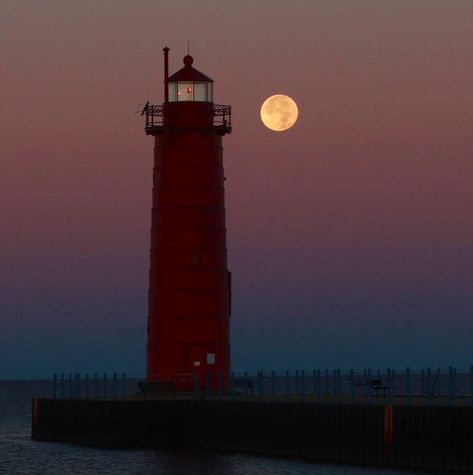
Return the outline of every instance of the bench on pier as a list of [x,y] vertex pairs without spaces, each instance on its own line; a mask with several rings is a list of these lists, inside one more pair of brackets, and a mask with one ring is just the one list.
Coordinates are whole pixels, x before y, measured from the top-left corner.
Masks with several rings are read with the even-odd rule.
[[169,394],[170,393],[174,394],[176,390],[176,381],[168,380],[170,381],[142,381],[138,383],[138,387],[142,393],[145,398],[147,393],[165,393]]
[[232,388],[236,388],[243,389],[247,390],[248,388],[251,392],[251,395],[253,395],[254,385],[253,381],[249,378],[234,378],[232,381]]
[[375,396],[379,396],[381,392],[383,396],[386,396],[386,393],[388,389],[388,386],[384,384],[383,383],[381,379],[373,379],[369,380],[359,380],[352,383],[355,386],[361,386],[368,387],[375,392]]
[[375,396],[378,396],[381,391],[383,396],[386,396],[386,391],[388,390],[388,386],[383,384],[382,380],[378,379],[371,379],[369,383],[369,384],[371,388],[375,392]]

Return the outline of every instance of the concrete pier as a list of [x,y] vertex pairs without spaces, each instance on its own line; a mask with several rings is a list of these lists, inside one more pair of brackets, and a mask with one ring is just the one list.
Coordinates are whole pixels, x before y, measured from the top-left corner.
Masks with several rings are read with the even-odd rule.
[[191,400],[96,400],[33,399],[32,437],[37,440],[70,442],[99,446],[122,447],[182,447],[294,457],[342,463],[410,468],[473,473],[473,407],[441,407],[323,404],[303,402],[289,402],[242,400],[199,401]]

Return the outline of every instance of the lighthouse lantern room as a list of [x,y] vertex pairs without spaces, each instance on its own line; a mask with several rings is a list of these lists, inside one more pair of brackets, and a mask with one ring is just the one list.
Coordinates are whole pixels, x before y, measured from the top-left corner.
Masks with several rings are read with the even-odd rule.
[[193,101],[198,102],[213,102],[213,80],[192,67],[193,59],[190,55],[184,56],[184,68],[183,68],[168,78],[168,86],[169,102],[175,102]]

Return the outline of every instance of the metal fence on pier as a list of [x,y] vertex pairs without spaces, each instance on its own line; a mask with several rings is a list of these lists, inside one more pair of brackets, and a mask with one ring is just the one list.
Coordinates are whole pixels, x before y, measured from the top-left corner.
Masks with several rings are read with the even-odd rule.
[[[171,380],[165,397],[203,399],[270,399],[317,403],[357,404],[442,405],[448,406],[465,405],[473,405],[473,364],[468,370],[451,367],[447,369],[437,369],[427,368],[420,370],[407,369],[400,371],[389,369],[383,371],[370,369],[359,371],[350,370],[346,371],[321,369],[284,371],[232,372],[230,390],[223,390],[223,383],[215,390],[211,390],[208,376],[203,386],[199,386],[197,377],[189,376],[194,382],[192,391],[180,391],[172,389]],[[156,397],[156,394],[147,394],[139,384],[144,378],[128,376],[124,373],[99,374],[61,373],[53,376],[53,398],[64,399],[111,399]]]

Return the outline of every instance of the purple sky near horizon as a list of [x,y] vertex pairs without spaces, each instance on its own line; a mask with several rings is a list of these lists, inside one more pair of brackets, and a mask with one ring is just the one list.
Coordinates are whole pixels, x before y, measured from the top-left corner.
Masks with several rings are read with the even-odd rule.
[[[189,39],[195,67],[215,80],[214,101],[232,106],[234,132],[224,138],[229,266],[233,276],[232,356],[235,370],[354,367],[468,367],[473,361],[473,139],[473,7],[471,1],[407,0],[188,1],[126,1],[0,0],[0,378],[49,377],[54,371],[122,371],[141,376],[145,367],[146,307],[153,143],[145,134],[139,112],[146,101],[162,102],[162,47],[170,46],[170,72],[180,69]],[[271,132],[260,123],[259,108],[265,97],[278,93],[290,95],[299,105],[299,121],[285,133]]]

